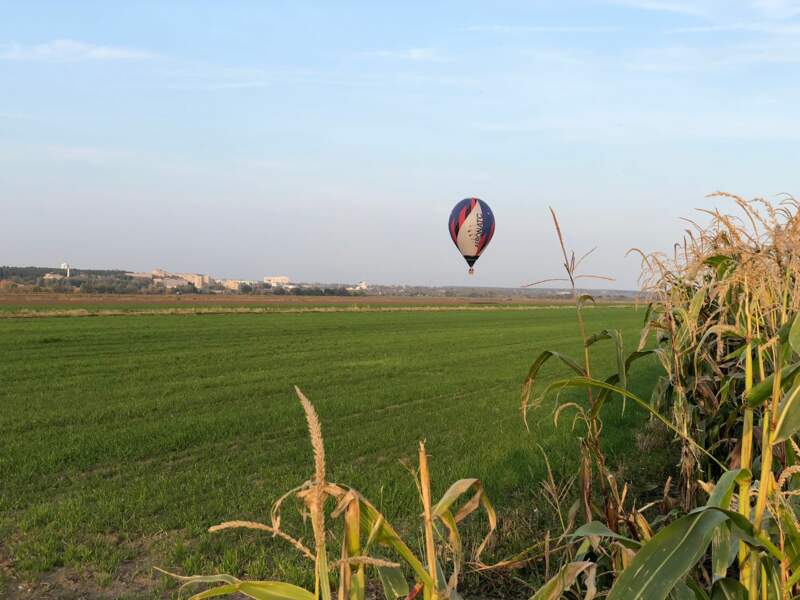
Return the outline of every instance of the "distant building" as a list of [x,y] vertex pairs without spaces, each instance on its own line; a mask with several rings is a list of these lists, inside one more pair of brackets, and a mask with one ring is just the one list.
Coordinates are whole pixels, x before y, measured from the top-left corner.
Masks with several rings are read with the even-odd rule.
[[222,279],[217,281],[223,288],[234,291],[238,291],[240,286],[240,281],[232,279]]
[[172,277],[164,277],[157,281],[167,289],[172,289],[189,285],[188,281],[182,278]]
[[347,290],[352,292],[356,291],[357,292],[366,291],[370,288],[369,287],[366,281],[360,281],[354,286],[345,288],[347,289]]
[[199,290],[205,290],[210,286],[211,278],[207,275],[191,273],[171,273],[161,269],[156,269],[152,271],[152,279],[154,284],[160,284],[169,289],[181,286],[192,285]]
[[263,282],[273,287],[286,287],[289,285],[290,281],[289,277],[285,276],[271,276],[263,278]]
[[54,273],[50,272],[52,273],[46,273],[43,277],[44,280],[62,280],[66,277],[63,275],[58,273]]
[[226,279],[218,279],[217,282],[225,289],[235,291],[239,291],[242,285],[248,285],[252,286],[258,283],[253,280]]
[[178,273],[177,277],[184,279],[198,289],[208,289],[210,282],[210,277],[207,275],[200,274],[182,273]]

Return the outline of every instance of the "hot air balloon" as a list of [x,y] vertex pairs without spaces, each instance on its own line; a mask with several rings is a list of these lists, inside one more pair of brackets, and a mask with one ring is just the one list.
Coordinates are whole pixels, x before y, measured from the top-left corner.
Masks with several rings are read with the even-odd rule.
[[457,203],[451,213],[448,224],[451,238],[469,266],[469,273],[474,274],[474,264],[491,240],[495,230],[495,221],[493,213],[488,204],[478,198],[467,198]]

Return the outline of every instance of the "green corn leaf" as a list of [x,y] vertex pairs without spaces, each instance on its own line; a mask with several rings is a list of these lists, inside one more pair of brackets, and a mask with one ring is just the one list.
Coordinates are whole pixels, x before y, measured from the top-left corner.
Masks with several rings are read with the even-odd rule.
[[207,583],[226,583],[224,585],[209,589],[192,596],[190,600],[198,600],[240,593],[258,600],[314,600],[314,594],[304,589],[289,583],[273,581],[243,581],[226,574],[205,576],[201,575],[195,576],[181,576],[157,568],[155,569],[183,583],[181,588],[194,584]]
[[612,338],[608,330],[604,330],[600,332],[592,335],[587,338],[584,345],[588,347],[594,344],[599,341],[610,339]]
[[267,581],[252,581],[254,582],[243,581],[238,586],[239,592],[256,600],[314,600],[314,594],[306,590],[291,584],[281,582]]
[[697,322],[701,311],[706,299],[707,289],[705,286],[699,289],[693,296],[690,305],[688,313],[688,318],[691,323]]
[[697,600],[697,597],[690,587],[685,583],[681,581],[677,583],[670,594],[671,600]]
[[554,357],[560,360],[579,375],[584,375],[584,369],[580,364],[570,357],[560,352],[550,350],[546,350],[539,354],[532,364],[526,377],[524,384],[529,396],[532,389],[539,371],[542,367],[550,358]]
[[382,586],[386,600],[394,600],[408,596],[409,592],[409,587],[406,579],[401,569],[397,567],[376,567]]
[[[595,402],[602,405],[607,399],[611,392],[607,389],[602,389],[597,396]],[[612,386],[616,386],[619,380],[618,374],[613,374],[604,381],[608,384]],[[624,407],[624,400],[623,405]]]
[[229,584],[209,589],[191,596],[190,600],[204,600],[208,598],[227,596],[238,593],[238,586]]
[[729,524],[725,523],[716,529],[712,538],[712,575],[715,580],[725,578],[728,570],[738,555],[739,541],[738,536],[734,535]]
[[617,370],[618,382],[622,387],[627,388],[627,368],[629,363],[626,363],[624,352],[624,346],[622,336],[619,330],[614,329],[612,330],[604,330],[597,334],[595,334],[588,338],[585,343],[586,347],[590,346],[598,341],[603,340],[610,339],[614,341],[617,361]]
[[589,561],[583,561],[569,563],[560,569],[560,571],[531,597],[530,600],[559,600],[565,591],[570,588],[581,573],[594,566],[594,563]]
[[778,411],[778,417],[775,428],[772,435],[772,444],[776,444],[787,440],[800,429],[800,385],[795,385],[784,397],[780,403]]
[[523,383],[523,389],[521,395],[521,410],[527,426],[527,421],[526,417],[531,395],[533,391],[538,373],[544,364],[552,357],[559,359],[563,363],[574,371],[580,376],[585,375],[584,369],[580,364],[570,357],[559,352],[546,350],[539,354],[532,364]]
[[800,313],[797,314],[791,326],[789,333],[788,340],[790,345],[794,352],[800,354]]
[[612,531],[603,523],[597,521],[593,521],[580,527],[570,536],[571,538],[600,537],[614,539],[618,541],[628,548],[637,549],[641,546],[641,543]]
[[[480,498],[483,494],[483,487],[479,479],[472,478],[468,478],[459,480],[452,484],[437,503],[432,508],[432,512],[433,516],[440,516],[450,509],[459,498],[469,491],[473,491],[474,495],[473,498]],[[474,503],[473,510],[477,507],[477,499]]]
[[362,531],[367,536],[370,543],[376,543],[392,550],[405,560],[412,569],[418,581],[434,590],[434,583],[426,568],[402,539],[396,531],[385,519],[378,509],[363,497],[359,496],[361,504],[360,514]]
[[736,261],[731,257],[723,255],[715,255],[704,260],[703,263],[716,270],[716,279],[723,279],[728,275],[728,271],[735,269],[737,265]]
[[[649,403],[630,391],[594,378],[578,377],[577,378],[565,379],[554,381],[544,390],[543,395],[546,395],[552,391],[569,387],[605,389],[618,394],[622,397],[630,399],[647,411],[682,439],[693,445],[696,450],[702,453],[723,469],[727,468],[716,457],[690,437],[678,429],[665,417],[651,407]],[[602,406],[600,402],[596,402],[593,408],[589,413],[590,418],[596,418]]]
[[[455,555],[457,569],[461,558],[461,539],[456,525],[476,510],[479,506],[483,506],[489,522],[489,531],[475,552],[476,561],[487,544],[497,526],[497,517],[493,506],[484,492],[483,486],[480,480],[472,478],[459,480],[452,484],[438,502],[432,508],[432,515],[440,520],[448,529],[450,539]],[[461,506],[454,516],[450,512],[456,502],[469,492],[473,494],[470,499]]]
[[709,545],[715,529],[728,519],[725,514],[716,510],[708,510],[687,515],[675,521],[657,533],[652,539],[645,543],[616,581],[607,600],[664,600],[672,590],[703,557]]
[[782,600],[786,597],[783,593],[783,587],[780,574],[776,564],[770,557],[762,557],[761,564],[765,576],[762,582],[762,589],[766,589],[767,593],[766,596],[767,600]]
[[[773,373],[760,383],[752,387],[748,393],[746,398],[748,406],[755,408],[760,405],[763,401],[770,397],[772,393],[773,383],[775,375]],[[800,370],[800,362],[786,366],[781,369],[781,388],[784,390],[788,389],[793,383]]]
[[711,600],[747,600],[748,596],[746,588],[737,580],[729,578],[717,580],[713,585],[711,592]]
[[775,514],[780,522],[784,537],[784,552],[789,565],[789,570],[790,574],[787,585],[791,589],[800,579],[800,531],[797,526],[794,511],[783,499],[777,503]]
[[748,469],[738,469],[725,472],[718,481],[708,499],[706,506],[727,509],[729,508],[736,484],[748,479],[751,475]]
[[706,507],[701,507],[689,513],[690,515],[699,514],[706,512],[720,512],[727,517],[732,528],[732,532],[739,537],[742,541],[755,548],[765,550],[775,558],[780,561],[784,560],[784,555],[781,551],[769,538],[764,532],[756,531],[752,523],[743,515],[735,511],[714,506],[707,505]]
[[694,595],[694,600],[710,600],[710,596],[701,585],[696,582],[692,577],[688,577],[686,581],[686,585],[691,589]]

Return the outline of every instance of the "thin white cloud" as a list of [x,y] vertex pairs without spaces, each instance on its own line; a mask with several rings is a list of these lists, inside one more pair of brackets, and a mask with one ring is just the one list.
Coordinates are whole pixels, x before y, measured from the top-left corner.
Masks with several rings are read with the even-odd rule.
[[800,41],[784,37],[719,44],[709,47],[686,43],[652,47],[619,49],[613,52],[600,52],[569,50],[559,47],[544,47],[521,51],[520,55],[532,61],[537,77],[541,78],[546,74],[565,77],[568,81],[599,81],[603,78],[613,77],[650,76],[649,83],[660,81],[662,77],[683,74],[723,73],[730,76],[736,73],[744,73],[766,66],[789,70],[800,64]]
[[142,157],[132,150],[122,147],[102,147],[53,143],[33,143],[11,142],[11,140],[0,140],[0,156],[3,160],[16,161],[31,164],[47,163],[94,166],[116,165],[134,160],[141,162]]
[[386,58],[405,60],[419,62],[443,62],[447,60],[440,55],[436,49],[432,48],[411,48],[402,50],[380,50],[367,53],[368,55]]
[[32,45],[11,44],[0,46],[0,60],[17,61],[62,62],[95,61],[121,61],[144,60],[159,58],[158,54],[146,51],[124,47],[99,45],[67,39],[58,39],[44,43]]
[[662,112],[655,111],[624,116],[618,113],[590,112],[578,117],[564,116],[550,116],[546,118],[513,120],[496,122],[473,122],[471,128],[482,133],[527,136],[534,135],[561,140],[601,143],[640,143],[644,139],[652,141],[716,139],[769,140],[800,140],[800,127],[795,119],[786,116],[763,114],[721,113],[713,116]]
[[675,2],[656,0],[613,0],[613,4],[619,5],[641,10],[676,13],[693,16],[708,16],[708,2],[699,1],[691,2]]
[[655,72],[702,72],[751,68],[757,65],[792,65],[800,63],[800,44],[792,44],[767,42],[765,43],[739,44],[710,50],[691,47],[670,47],[648,50],[631,57],[624,66],[632,70]]
[[57,161],[72,162],[95,165],[106,164],[130,158],[133,156],[131,152],[125,149],[117,148],[107,148],[80,146],[76,146],[53,144],[48,144],[41,148],[40,154]]
[[675,28],[668,30],[667,33],[676,34],[707,33],[724,33],[747,32],[764,33],[772,35],[795,35],[800,34],[800,24],[788,24],[769,22],[752,22],[747,23],[717,24],[702,26]]
[[125,87],[140,89],[160,89],[178,91],[217,91],[267,88],[271,83],[266,80],[243,80],[241,81],[215,81],[201,82],[171,83],[131,86]]
[[562,26],[558,25],[548,26],[502,25],[497,24],[493,25],[475,25],[465,28],[465,31],[472,32],[499,33],[610,33],[623,31],[621,27],[615,26],[576,26],[566,25]]
[[800,0],[752,0],[753,7],[763,13],[767,16],[773,18],[788,18],[800,14]]
[[640,10],[664,12],[702,18],[715,23],[729,24],[739,21],[759,20],[763,19],[779,21],[800,15],[800,0],[650,0],[604,0],[608,3]]

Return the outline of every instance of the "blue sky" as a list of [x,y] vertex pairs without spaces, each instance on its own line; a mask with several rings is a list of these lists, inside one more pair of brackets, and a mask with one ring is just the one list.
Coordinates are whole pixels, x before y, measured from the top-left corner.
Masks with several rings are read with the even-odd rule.
[[[683,232],[680,218],[709,203],[704,194],[720,189],[748,196],[800,192],[798,145],[800,141],[800,0],[687,1],[677,0],[582,0],[506,2],[53,2],[5,1],[0,8],[0,263],[54,265],[66,260],[83,267],[167,268],[243,278],[286,273],[296,280],[432,284],[516,285],[559,273],[559,255],[546,206],[556,207],[569,241],[580,252],[597,245],[589,269],[618,278],[613,287],[635,287],[639,263],[624,254],[629,247],[667,250]],[[497,220],[497,234],[470,279],[447,233],[446,221],[453,203],[466,196],[479,196],[491,204]]]

